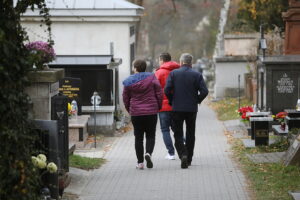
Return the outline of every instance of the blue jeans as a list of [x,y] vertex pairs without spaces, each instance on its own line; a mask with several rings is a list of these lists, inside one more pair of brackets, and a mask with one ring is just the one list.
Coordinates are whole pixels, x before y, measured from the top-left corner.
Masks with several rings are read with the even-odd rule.
[[169,154],[174,156],[175,152],[173,144],[170,133],[171,121],[171,113],[170,111],[166,111],[164,112],[159,112],[159,117],[160,121],[161,131],[163,136],[163,140],[167,149]]

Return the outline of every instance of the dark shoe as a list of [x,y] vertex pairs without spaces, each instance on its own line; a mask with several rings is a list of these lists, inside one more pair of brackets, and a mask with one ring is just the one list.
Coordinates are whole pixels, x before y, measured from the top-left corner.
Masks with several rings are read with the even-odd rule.
[[147,163],[147,165],[146,163],[147,168],[153,168],[153,165],[150,154],[148,153],[145,154],[145,159]]
[[188,165],[187,156],[183,155],[181,159],[181,168],[183,169],[188,168]]

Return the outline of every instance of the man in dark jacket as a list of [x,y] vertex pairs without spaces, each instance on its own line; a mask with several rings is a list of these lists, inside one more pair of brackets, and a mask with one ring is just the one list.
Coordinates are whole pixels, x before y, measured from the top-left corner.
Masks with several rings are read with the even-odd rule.
[[[189,165],[191,165],[193,155],[195,140],[195,127],[198,108],[198,104],[202,102],[208,94],[208,91],[202,76],[202,74],[192,69],[192,64],[193,56],[187,53],[183,53],[180,58],[180,68],[172,71],[169,75],[164,91],[173,109],[172,118],[172,124],[174,133],[175,141],[175,147],[179,156],[181,159],[181,168],[188,168]],[[183,124],[185,120],[186,126],[186,141],[184,145],[183,137]]]

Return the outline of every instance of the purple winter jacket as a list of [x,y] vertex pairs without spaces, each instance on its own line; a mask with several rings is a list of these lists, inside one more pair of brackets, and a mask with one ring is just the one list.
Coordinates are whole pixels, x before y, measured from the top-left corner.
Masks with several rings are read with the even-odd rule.
[[147,72],[142,72],[131,75],[127,79],[123,81],[124,88],[123,93],[123,101],[126,109],[131,116],[150,115],[157,114],[162,106],[163,92],[159,82],[153,73]]

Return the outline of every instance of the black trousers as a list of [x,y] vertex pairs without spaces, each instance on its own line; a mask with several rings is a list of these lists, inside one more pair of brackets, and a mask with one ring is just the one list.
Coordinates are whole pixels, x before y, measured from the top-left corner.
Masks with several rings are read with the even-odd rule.
[[[188,159],[188,162],[192,162],[193,152],[194,154],[195,138],[195,128],[196,122],[197,112],[179,112],[173,111],[175,112],[172,112],[172,128],[174,133],[175,143],[175,147],[180,158],[184,155],[186,155]],[[185,120],[186,126],[186,140],[184,143],[184,139],[183,124]]]
[[156,114],[154,115],[133,116],[131,118],[134,129],[135,141],[135,147],[137,159],[138,159],[138,163],[143,163],[144,161],[144,146],[143,142],[144,138],[144,133],[146,136],[146,153],[148,153],[152,155],[155,144],[155,136],[157,120],[157,116]]

